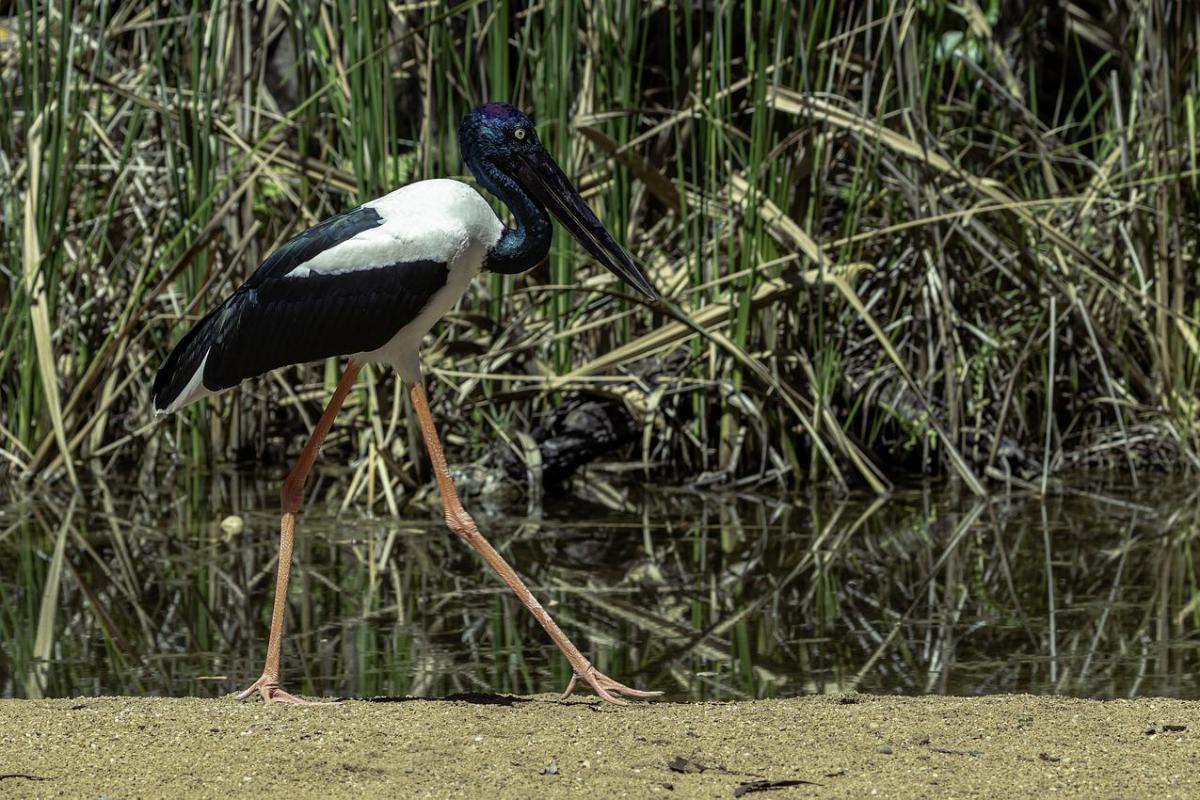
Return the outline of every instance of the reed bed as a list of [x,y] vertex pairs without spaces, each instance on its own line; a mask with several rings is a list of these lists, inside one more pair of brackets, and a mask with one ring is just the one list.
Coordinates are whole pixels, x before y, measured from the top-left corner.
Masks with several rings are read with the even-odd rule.
[[[85,476],[276,458],[300,443],[336,376],[336,363],[300,367],[256,381],[160,423],[149,412],[152,373],[184,329],[241,281],[272,248],[317,220],[414,179],[463,174],[452,133],[458,116],[482,100],[510,100],[533,113],[541,136],[666,296],[658,309],[634,300],[561,235],[544,265],[514,280],[485,276],[425,349],[428,379],[455,461],[481,459],[498,439],[522,448],[539,416],[579,392],[622,399],[640,434],[615,457],[643,480],[743,485],[819,481],[886,492],[898,474],[949,474],[979,495],[995,480],[1048,491],[1066,469],[1099,465],[1139,482],[1148,468],[1195,469],[1200,451],[1196,385],[1200,364],[1196,278],[1198,7],[1166,0],[1019,2],[579,2],[316,0],[285,4],[103,2],[18,3],[0,12],[0,471],[57,483]],[[352,495],[393,509],[422,482],[402,397],[391,374],[367,370],[332,442],[357,468]]]

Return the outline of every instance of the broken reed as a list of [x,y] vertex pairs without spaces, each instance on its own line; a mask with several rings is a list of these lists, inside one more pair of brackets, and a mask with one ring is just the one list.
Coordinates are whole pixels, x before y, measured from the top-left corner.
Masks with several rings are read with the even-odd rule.
[[[545,266],[513,281],[486,276],[426,349],[428,371],[457,460],[472,459],[574,390],[615,393],[627,400],[646,433],[619,455],[660,480],[829,481],[888,489],[890,476],[921,471],[955,475],[977,493],[993,478],[1047,490],[1055,474],[1081,464],[1119,467],[1136,480],[1146,466],[1190,467],[1197,463],[1196,111],[1198,10],[1163,0],[1022,10],[1019,4],[924,4],[805,2],[639,4],[609,0],[524,5],[473,0],[393,7],[379,0],[329,0],[258,9],[253,6],[139,2],[20,4],[0,24],[0,463],[9,475],[74,480],[85,470],[153,469],[273,454],[267,440],[300,442],[335,375],[334,363],[264,378],[158,425],[148,413],[150,376],[177,337],[282,241],[321,218],[414,179],[462,173],[452,134],[459,115],[483,99],[509,100],[533,112],[544,140],[668,298],[669,315],[610,292],[614,284],[560,235]],[[406,418],[392,375],[368,370],[336,433],[336,442],[371,465],[363,477],[380,503],[414,483]]]

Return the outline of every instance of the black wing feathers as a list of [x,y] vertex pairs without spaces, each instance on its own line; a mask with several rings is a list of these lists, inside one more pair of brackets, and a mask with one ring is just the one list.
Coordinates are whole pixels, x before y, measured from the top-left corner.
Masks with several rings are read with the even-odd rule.
[[152,390],[152,395],[155,408],[160,411],[164,410],[182,393],[202,362],[212,343],[214,330],[212,323],[215,316],[222,310],[223,306],[211,312],[194,325],[175,346],[156,374]]
[[449,272],[444,264],[431,261],[418,261],[331,275],[314,273],[302,278],[268,278],[256,288],[243,287],[223,305],[210,324],[214,328],[213,345],[202,380],[206,388],[213,391],[229,388],[246,379],[283,366],[379,349],[422,311],[434,294],[445,285]]
[[283,366],[379,349],[416,317],[448,279],[447,264],[433,261],[415,261],[351,269],[335,274],[311,272],[302,277],[285,277],[295,269],[325,251],[385,222],[375,210],[361,206],[324,221],[289,240],[267,258],[232,296],[196,324],[177,344],[156,375],[153,387],[154,404],[159,411],[167,408],[180,396],[203,362],[203,386],[211,392],[229,388],[243,380]]
[[280,278],[324,251],[352,238],[359,233],[383,225],[383,219],[374,209],[361,206],[326,219],[289,240],[269,255],[247,280],[243,286],[253,288],[270,278]]

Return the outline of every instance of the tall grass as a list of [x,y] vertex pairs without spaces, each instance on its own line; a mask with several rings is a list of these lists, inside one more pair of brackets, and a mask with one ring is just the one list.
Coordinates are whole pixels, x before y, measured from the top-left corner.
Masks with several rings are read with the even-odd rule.
[[[459,115],[484,99],[508,99],[534,114],[543,140],[666,295],[666,309],[652,309],[627,296],[561,235],[545,265],[520,278],[485,277],[425,350],[436,408],[461,459],[478,455],[498,436],[513,436],[569,391],[605,392],[624,398],[646,434],[626,456],[654,478],[735,481],[826,480],[887,490],[890,476],[913,472],[952,474],[977,493],[989,479],[1048,488],[1059,471],[1099,463],[1141,481],[1144,468],[1198,464],[1197,379],[1200,356],[1196,280],[1198,9],[1164,0],[1054,4],[838,2],[634,3],[623,0],[390,4],[377,0],[335,0],[256,6],[130,2],[17,3],[0,24],[0,462],[8,474],[72,480],[79,469],[112,471],[171,459],[194,464],[280,455],[279,440],[298,441],[316,413],[337,366],[295,368],[200,405],[161,427],[150,420],[147,392],[152,372],[185,328],[229,291],[274,247],[314,221],[413,179],[462,174],[452,134]],[[416,482],[403,403],[391,375],[369,371],[333,442],[361,457],[358,484],[392,508]]]

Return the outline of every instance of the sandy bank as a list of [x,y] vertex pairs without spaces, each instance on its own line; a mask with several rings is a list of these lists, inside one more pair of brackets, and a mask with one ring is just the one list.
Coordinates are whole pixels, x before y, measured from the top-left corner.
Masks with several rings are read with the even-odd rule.
[[[267,707],[224,700],[103,698],[41,701],[0,700],[0,796],[139,797],[301,797],[341,796],[536,798],[573,797],[703,797],[724,798],[989,797],[1053,793],[1060,797],[1200,797],[1200,703],[1153,699],[1105,702],[1025,696],[899,698],[858,695],[719,704],[659,704],[617,709],[582,701],[562,705],[544,697],[350,703],[322,708]],[[808,781],[770,790],[755,781]]]

